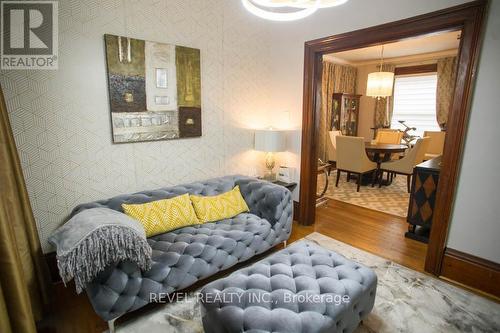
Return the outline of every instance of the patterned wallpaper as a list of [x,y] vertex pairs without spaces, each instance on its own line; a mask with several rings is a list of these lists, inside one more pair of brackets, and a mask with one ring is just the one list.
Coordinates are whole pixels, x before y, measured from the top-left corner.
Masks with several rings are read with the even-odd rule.
[[[252,152],[253,134],[248,128],[257,124],[254,119],[264,112],[269,99],[267,58],[270,51],[266,24],[244,13],[239,0],[59,0],[59,71],[2,71],[0,81],[5,95],[10,118],[44,252],[52,251],[46,239],[62,222],[75,205],[124,193],[155,188],[232,173],[250,174],[255,172],[259,161],[256,154]],[[103,37],[105,33],[188,46],[201,49],[202,79],[203,134],[201,138],[130,144],[112,144]]]

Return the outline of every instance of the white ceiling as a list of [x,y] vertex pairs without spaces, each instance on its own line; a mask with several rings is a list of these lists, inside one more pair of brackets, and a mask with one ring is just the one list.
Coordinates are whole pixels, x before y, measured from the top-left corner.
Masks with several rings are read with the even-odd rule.
[[[458,49],[459,45],[459,39],[460,31],[455,31],[414,38],[384,45],[384,58],[396,58],[424,54],[434,53],[438,52]],[[356,64],[380,59],[381,51],[381,46],[374,46],[365,48],[357,49],[325,55],[327,59],[336,60],[342,62]]]

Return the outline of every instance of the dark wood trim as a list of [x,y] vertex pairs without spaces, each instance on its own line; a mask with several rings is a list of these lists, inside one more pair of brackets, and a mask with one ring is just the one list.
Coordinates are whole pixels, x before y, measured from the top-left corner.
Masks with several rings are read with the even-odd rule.
[[62,282],[62,280],[59,274],[59,273],[56,256],[56,252],[49,252],[51,253],[46,253],[44,256],[48,267],[52,283],[58,283]]
[[448,232],[462,155],[470,109],[473,87],[482,38],[483,22],[488,3],[488,1],[476,1],[475,6],[461,12],[463,24],[461,41],[459,50],[457,76],[453,103],[449,115],[447,126],[447,132],[442,160],[442,165],[436,198],[436,202],[425,267],[426,271],[436,275],[440,274]]
[[301,155],[301,168],[300,183],[299,202],[301,203],[300,210],[300,218],[299,223],[305,225],[310,225],[314,224],[316,206],[318,154],[317,153],[319,126],[319,119],[321,95],[322,57],[323,53],[316,52],[311,42],[306,42],[305,47],[304,82],[303,105],[302,130]]
[[299,221],[300,219],[300,203],[296,201],[293,201],[293,220],[295,221]]
[[500,281],[500,264],[477,257],[463,252],[448,248],[446,248],[443,260],[441,275],[443,277],[471,287],[492,295],[496,297],[500,297],[500,284],[497,282]]
[[[498,263],[488,260],[457,250],[450,248],[446,248],[445,250],[445,254],[451,257],[454,257],[471,263],[480,266],[484,267],[491,270],[495,270],[500,272],[500,263]],[[500,283],[499,286],[500,288]]]
[[429,73],[437,72],[437,65],[435,62],[434,64],[430,64],[414,66],[396,67],[395,70],[395,74],[396,76],[401,75],[411,75]]
[[303,98],[303,106],[300,195],[300,223],[304,225],[314,224],[315,214],[315,204],[317,157],[321,87],[322,58],[324,54],[384,44],[423,35],[440,32],[462,30],[462,36],[458,56],[458,68],[454,99],[448,122],[448,128],[443,157],[443,169],[440,176],[432,231],[430,237],[426,261],[426,271],[436,275],[440,274],[457,180],[464,140],[480,46],[482,40],[483,20],[488,4],[488,0],[479,0],[442,10],[394,22],[306,42],[305,47]]

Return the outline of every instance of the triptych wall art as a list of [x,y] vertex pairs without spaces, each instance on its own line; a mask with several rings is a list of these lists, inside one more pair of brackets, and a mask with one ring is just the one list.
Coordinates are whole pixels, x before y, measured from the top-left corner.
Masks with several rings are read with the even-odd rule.
[[150,141],[198,137],[202,135],[201,112],[201,83],[200,50],[191,48],[112,35],[105,35],[108,82],[112,125],[113,141],[119,143]]

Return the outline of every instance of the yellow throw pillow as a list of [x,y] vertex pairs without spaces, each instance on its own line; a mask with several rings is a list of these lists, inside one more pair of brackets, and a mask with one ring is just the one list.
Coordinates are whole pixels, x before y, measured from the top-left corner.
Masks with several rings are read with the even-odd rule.
[[236,186],[233,190],[216,196],[199,196],[191,195],[190,197],[197,216],[201,223],[212,222],[221,220],[233,217],[241,213],[250,211],[240,191],[239,186]]
[[148,237],[163,233],[189,225],[200,224],[192,205],[188,193],[169,199],[160,200],[142,204],[122,204],[122,208],[127,215],[139,221],[143,226]]

